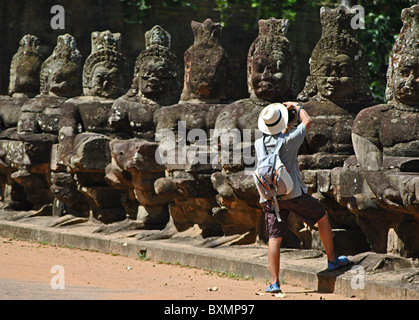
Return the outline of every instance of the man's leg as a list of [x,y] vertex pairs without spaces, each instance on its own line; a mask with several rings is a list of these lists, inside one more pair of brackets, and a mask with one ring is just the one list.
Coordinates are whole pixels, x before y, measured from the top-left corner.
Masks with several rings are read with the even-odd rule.
[[318,228],[319,234],[326,252],[327,257],[329,261],[335,261],[334,247],[333,242],[333,236],[332,231],[328,217],[328,216],[327,212],[317,223],[318,224]]
[[272,283],[279,282],[280,259],[280,249],[282,238],[283,237],[279,237],[277,238],[271,238],[269,239],[268,248],[268,258],[271,275],[272,279]]

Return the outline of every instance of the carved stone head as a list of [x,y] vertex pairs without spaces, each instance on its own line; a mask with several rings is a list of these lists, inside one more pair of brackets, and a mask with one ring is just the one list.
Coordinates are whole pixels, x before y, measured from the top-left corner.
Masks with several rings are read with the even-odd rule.
[[161,27],[157,25],[145,33],[146,47],[140,54],[136,61],[134,71],[134,76],[131,88],[127,95],[130,97],[136,96],[145,97],[164,105],[176,103],[179,98],[179,87],[176,80],[179,70],[179,66],[175,54],[170,51],[171,35]]
[[39,93],[39,76],[43,57],[39,50],[39,39],[35,36],[27,34],[20,41],[20,45],[17,52],[13,57],[11,62],[10,73],[9,94],[12,95],[15,93],[23,93],[31,97]]
[[298,88],[298,72],[296,59],[292,52],[291,45],[285,35],[288,29],[289,21],[284,19],[279,19],[271,18],[267,20],[259,20],[259,34],[249,49],[247,66],[248,70],[247,76],[248,88],[251,98],[257,98],[269,101],[277,101],[286,98],[296,97]]
[[86,60],[83,70],[83,94],[88,95],[97,96],[107,98],[115,98],[122,95],[126,90],[126,83],[127,69],[126,60],[120,51],[121,35],[118,33],[112,33],[108,30],[103,32],[93,32],[91,37],[92,43],[92,49],[91,53]]
[[57,44],[51,56],[42,64],[40,78],[41,94],[54,94],[58,96],[69,97],[73,97],[81,94],[81,61],[82,57],[76,46],[76,42],[73,36],[67,34],[58,36]]
[[372,95],[369,89],[367,76],[368,66],[366,55],[362,46],[356,38],[356,31],[351,26],[351,19],[355,16],[345,6],[340,6],[335,9],[324,7],[321,8],[320,12],[322,27],[322,34],[321,38],[314,48],[310,60],[310,75],[307,79],[304,90],[300,94],[298,98],[304,101],[311,100],[319,101],[322,100],[327,100],[338,103],[341,102],[372,101]]
[[185,69],[184,86],[181,98],[182,102],[193,100],[204,102],[218,102],[229,98],[230,83],[229,60],[227,54],[220,44],[220,40],[222,27],[219,23],[214,23],[211,19],[207,19],[202,23],[192,21],[191,25],[194,36],[194,44],[185,52],[184,59]]
[[401,17],[403,22],[403,26],[392,50],[389,60],[389,65],[387,73],[387,80],[386,97],[388,101],[393,103],[419,107],[419,5],[415,5],[410,8],[407,8],[402,11]]

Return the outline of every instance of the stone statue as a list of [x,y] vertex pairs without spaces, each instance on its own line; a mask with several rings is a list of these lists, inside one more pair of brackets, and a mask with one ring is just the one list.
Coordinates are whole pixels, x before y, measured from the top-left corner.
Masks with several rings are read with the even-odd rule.
[[[295,99],[297,92],[298,70],[295,56],[292,51],[291,44],[285,36],[289,25],[289,20],[271,18],[267,20],[259,20],[259,34],[249,49],[247,63],[247,81],[250,98],[242,99],[229,105],[222,110],[216,120],[215,128],[227,136],[235,132],[241,137],[243,146],[241,151],[242,159],[238,164],[234,162],[233,156],[230,156],[228,163],[222,163],[223,170],[212,175],[213,186],[218,191],[217,200],[219,206],[213,208],[214,219],[222,225],[225,234],[248,234],[241,242],[254,242],[257,236],[264,241],[265,226],[259,201],[259,197],[251,176],[252,170],[245,171],[246,163],[245,154],[250,156],[254,141],[258,116],[261,110],[271,102],[281,102]],[[250,134],[246,142],[246,129]],[[248,160],[247,168],[252,164]]]
[[[54,164],[55,172],[52,177],[54,184],[53,189],[57,199],[64,203],[65,209],[63,213],[71,213],[85,216],[91,214],[93,218],[106,223],[125,219],[126,215],[119,191],[110,187],[105,180],[105,169],[111,160],[109,145],[110,140],[114,137],[108,125],[108,115],[115,99],[126,91],[126,79],[127,71],[125,58],[120,51],[121,34],[105,31],[92,33],[92,50],[85,62],[82,75],[83,95],[67,100],[61,108],[59,119],[59,145],[54,156],[57,160]],[[82,193],[85,201],[81,201],[78,192]],[[68,178],[70,174],[74,179]]]
[[[177,59],[170,49],[171,35],[158,25],[145,33],[146,46],[136,60],[132,85],[127,94],[115,100],[109,118],[110,126],[121,133],[121,139],[115,139],[111,141],[110,145],[112,157],[112,162],[106,167],[106,178],[109,184],[116,188],[127,192],[127,197],[133,204],[132,214],[128,217],[143,222],[143,227],[147,229],[162,229],[169,220],[168,204],[169,198],[156,196],[154,189],[154,180],[164,176],[165,167],[155,161],[155,153],[159,144],[155,140],[155,134],[156,120],[154,115],[161,106],[172,105],[179,100],[180,88],[177,78],[179,71]],[[122,139],[124,133],[130,139]],[[137,199],[140,205],[139,209]]]
[[[345,160],[354,154],[351,137],[351,128],[356,115],[360,110],[373,104],[373,98],[368,85],[367,71],[368,65],[367,57],[362,46],[356,38],[357,31],[351,27],[351,20],[355,15],[342,5],[334,9],[322,7],[320,13],[322,28],[322,34],[312,53],[310,60],[310,74],[307,78],[304,89],[298,96],[311,118],[313,123],[310,129],[306,134],[305,141],[299,151],[299,160],[302,177],[308,188],[309,192],[321,202],[328,212],[334,234],[335,250],[340,254],[355,254],[368,249],[368,244],[364,235],[357,224],[354,216],[347,209],[336,204],[334,185],[331,181],[333,168],[342,166]],[[317,233],[314,229],[311,234],[316,237]]]
[[18,140],[17,133],[17,125],[21,109],[24,103],[39,93],[39,76],[43,57],[39,50],[39,39],[35,36],[27,34],[21,39],[19,47],[11,62],[10,71],[9,96],[0,96],[0,180],[2,185],[4,208],[22,210],[31,208],[31,204],[27,201],[25,192],[21,186],[11,178],[11,174],[19,169],[19,164],[23,158],[23,149],[22,142]]
[[[339,196],[347,201],[347,206],[357,217],[357,221],[366,235],[374,251],[383,252],[389,251],[410,257],[419,257],[419,241],[417,236],[419,232],[419,207],[418,203],[419,169],[419,4],[403,10],[401,15],[403,26],[392,50],[389,61],[386,92],[387,104],[382,104],[364,109],[358,114],[353,124],[352,139],[359,168],[355,160],[340,171],[338,176]],[[358,180],[356,186],[344,185],[349,176]]]
[[[222,235],[222,230],[220,225],[214,221],[211,210],[215,205],[215,191],[212,187],[210,176],[214,169],[209,159],[209,154],[204,151],[200,160],[195,161],[186,155],[195,155],[195,151],[201,147],[206,148],[209,144],[211,132],[214,127],[216,118],[223,107],[223,103],[228,101],[230,81],[229,76],[229,58],[220,43],[221,25],[208,19],[201,23],[192,21],[191,25],[194,35],[194,44],[185,52],[184,59],[185,66],[184,85],[179,104],[160,108],[156,115],[157,122],[156,137],[160,142],[160,153],[163,157],[170,156],[174,161],[161,160],[166,170],[166,176],[157,180],[154,185],[157,195],[174,199],[169,205],[170,214],[176,230],[182,232],[198,224],[203,237]],[[195,134],[201,135],[198,140]]]
[[15,94],[20,93],[30,97],[37,95],[40,87],[39,76],[43,59],[42,55],[39,48],[40,44],[39,38],[33,35],[27,34],[20,41],[20,45],[17,52],[12,58],[10,70],[9,95],[12,96]]
[[209,18],[202,23],[192,21],[191,26],[194,36],[194,43],[184,54],[185,73],[183,90],[179,103],[218,103],[228,101],[230,94],[231,81],[229,77],[230,73],[228,56],[220,43],[222,28],[220,24],[212,22]]
[[373,103],[373,97],[369,89],[367,76],[368,64],[367,58],[363,48],[356,38],[356,31],[350,26],[350,22],[354,15],[345,6],[340,6],[335,9],[331,9],[327,7],[322,7],[320,13],[322,28],[322,35],[315,47],[310,58],[310,74],[306,80],[306,84],[302,92],[298,95],[298,99],[305,102],[304,105],[313,120],[313,126],[306,136],[306,151],[302,154],[309,154],[314,156],[304,156],[305,166],[312,168],[328,169],[342,164],[345,159],[353,153],[351,138],[351,128],[354,117],[363,108]]
[[53,203],[53,197],[50,191],[50,158],[52,145],[58,141],[58,120],[61,106],[68,98],[81,94],[81,55],[76,46],[76,42],[73,36],[66,34],[58,37],[57,44],[52,53],[42,64],[40,75],[40,94],[23,105],[18,123],[18,138],[24,142],[24,149],[25,157],[19,165],[19,170],[12,174],[12,178],[24,187],[30,201],[35,207]]
[[180,89],[176,78],[179,71],[179,68],[176,56],[170,50],[171,35],[158,25],[145,33],[146,47],[137,58],[134,69],[134,75],[131,88],[126,95],[116,99],[112,107],[109,122],[111,126],[119,131],[126,132],[128,137],[136,137],[150,140],[154,140],[155,126],[153,116],[157,108],[174,104],[179,100]]

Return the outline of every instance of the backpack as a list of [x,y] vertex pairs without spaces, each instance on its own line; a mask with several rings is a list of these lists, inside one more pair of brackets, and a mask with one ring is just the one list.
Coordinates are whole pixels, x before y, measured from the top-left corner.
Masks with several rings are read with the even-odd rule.
[[284,140],[284,135],[281,133],[278,138],[274,151],[272,153],[268,153],[265,144],[265,135],[262,140],[263,148],[260,148],[262,152],[259,156],[256,170],[254,172],[253,176],[255,184],[261,197],[267,200],[273,199],[275,206],[275,212],[279,223],[281,220],[279,216],[279,207],[277,201],[277,196],[281,196],[289,194],[293,189],[294,183],[287,169],[281,160],[279,154],[280,149]]

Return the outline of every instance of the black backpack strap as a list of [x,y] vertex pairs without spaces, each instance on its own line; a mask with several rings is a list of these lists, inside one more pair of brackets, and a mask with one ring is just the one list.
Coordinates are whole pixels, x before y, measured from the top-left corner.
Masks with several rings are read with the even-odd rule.
[[265,140],[265,138],[268,136],[265,134],[263,134],[263,140],[262,138],[264,150],[265,151],[265,155],[269,154],[268,153],[268,151],[266,147]]

